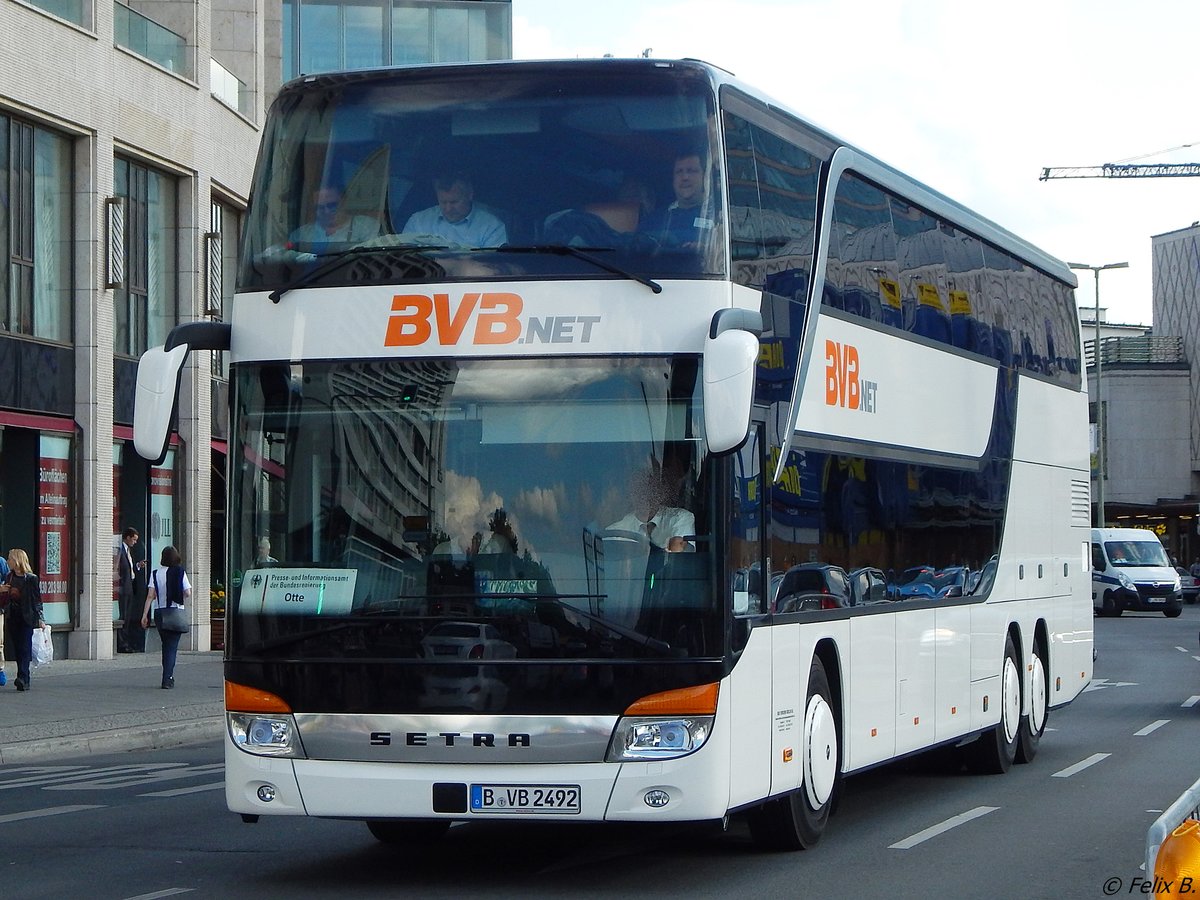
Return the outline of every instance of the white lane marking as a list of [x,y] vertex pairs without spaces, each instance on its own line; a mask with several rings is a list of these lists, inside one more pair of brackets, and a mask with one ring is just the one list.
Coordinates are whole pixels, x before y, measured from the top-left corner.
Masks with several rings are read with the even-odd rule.
[[1000,808],[989,806],[980,806],[951,818],[891,845],[888,849],[899,849],[906,850],[972,820],[995,811]]
[[1136,736],[1145,736],[1150,734],[1164,725],[1169,723],[1171,720],[1156,720],[1133,734]]
[[0,815],[0,824],[65,814],[82,811],[106,808],[102,805],[71,805],[67,806],[51,807],[4,815]]
[[1180,652],[1189,653],[1190,651],[1186,648],[1181,646],[1177,646],[1176,649],[1180,651]]
[[1054,773],[1051,777],[1070,777],[1107,758],[1112,754],[1108,753],[1096,753],[1080,762]]
[[81,774],[73,775],[67,784],[47,784],[44,789],[49,790],[111,790],[207,776],[223,771],[224,763],[197,765],[180,763],[155,766],[116,767],[95,773],[96,777],[85,777]]
[[195,888],[171,888],[126,898],[126,900],[155,900],[161,898],[186,893],[193,892]]
[[1200,695],[1193,695],[1186,700],[1182,705],[1182,708],[1190,708],[1196,705],[1200,700]]
[[1087,687],[1084,688],[1084,692],[1088,692],[1105,689],[1111,687],[1138,686],[1138,683],[1128,682],[1110,682],[1105,679],[1099,679],[1097,680],[1092,680]]
[[172,797],[220,789],[224,789],[224,781],[215,783],[184,788],[139,794],[142,797]]

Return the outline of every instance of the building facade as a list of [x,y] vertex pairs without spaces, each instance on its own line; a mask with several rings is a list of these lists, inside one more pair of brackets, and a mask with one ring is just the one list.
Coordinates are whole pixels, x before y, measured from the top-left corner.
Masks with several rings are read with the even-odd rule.
[[219,632],[209,628],[209,592],[226,578],[224,498],[228,419],[224,362],[218,354],[191,356],[182,381],[177,429],[164,462],[147,466],[132,448],[133,394],[138,356],[181,322],[226,316],[233,296],[237,240],[265,110],[280,84],[305,65],[311,71],[405,62],[511,57],[509,2],[457,2],[184,0],[0,0],[0,44],[6,64],[0,80],[0,237],[9,249],[0,262],[0,548],[24,547],[40,577],[47,619],[54,627],[57,653],[74,658],[108,658],[123,645],[122,613],[115,600],[114,561],[121,530],[133,525],[142,535],[134,556],[154,566],[166,544],[178,546],[192,577],[195,627],[183,646],[206,650]]

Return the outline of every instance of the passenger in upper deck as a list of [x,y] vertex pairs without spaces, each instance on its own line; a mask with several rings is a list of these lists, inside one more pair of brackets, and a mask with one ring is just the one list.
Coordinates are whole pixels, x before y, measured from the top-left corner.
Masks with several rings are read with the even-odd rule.
[[480,248],[500,246],[507,241],[506,227],[498,217],[475,204],[473,182],[465,173],[458,172],[436,177],[433,183],[438,202],[435,206],[419,211],[410,217],[403,230],[407,234],[436,236],[455,246]]
[[685,148],[675,156],[672,174],[672,183],[675,200],[664,209],[647,217],[639,226],[639,230],[655,238],[664,250],[697,250],[716,225],[709,195],[710,169],[706,154],[695,149]]
[[343,190],[339,185],[327,184],[318,189],[314,198],[315,221],[300,226],[291,233],[290,240],[302,250],[313,250],[312,245],[339,243],[357,243],[377,237],[380,232],[379,221],[369,216],[351,215],[343,208]]

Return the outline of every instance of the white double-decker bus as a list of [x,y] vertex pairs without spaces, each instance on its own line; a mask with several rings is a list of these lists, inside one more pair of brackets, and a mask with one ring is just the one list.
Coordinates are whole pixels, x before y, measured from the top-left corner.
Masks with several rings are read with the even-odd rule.
[[[229,349],[231,413],[226,676],[226,803],[244,817],[299,815],[364,820],[379,840],[400,843],[438,837],[456,820],[719,821],[743,812],[763,845],[801,849],[820,839],[842,777],[936,746],[959,747],[967,764],[994,773],[1034,756],[1051,708],[1070,702],[1088,682],[1092,663],[1087,406],[1071,271],[1012,234],[799,118],[716,68],[694,61],[603,60],[418,67],[306,77],[283,88],[269,115],[244,228],[237,294],[227,323],[186,323],[141,362],[135,439],[144,456],[161,454],[183,359],[191,349]],[[260,538],[271,540],[270,560],[254,562]]]

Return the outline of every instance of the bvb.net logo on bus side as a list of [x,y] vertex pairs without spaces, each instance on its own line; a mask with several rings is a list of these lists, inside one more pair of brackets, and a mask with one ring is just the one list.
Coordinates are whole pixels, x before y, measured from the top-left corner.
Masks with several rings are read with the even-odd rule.
[[521,318],[524,302],[520,295],[509,292],[467,292],[455,303],[449,293],[421,294],[398,294],[394,296],[384,339],[385,347],[413,347],[436,341],[440,346],[454,346],[466,343],[477,345],[591,343],[594,326],[602,320],[598,315],[565,315]]
[[827,405],[872,413],[876,412],[877,382],[861,379],[861,368],[858,347],[826,339],[825,346],[826,374],[825,383],[825,401]]

